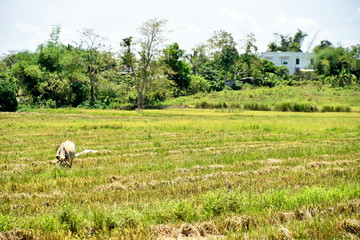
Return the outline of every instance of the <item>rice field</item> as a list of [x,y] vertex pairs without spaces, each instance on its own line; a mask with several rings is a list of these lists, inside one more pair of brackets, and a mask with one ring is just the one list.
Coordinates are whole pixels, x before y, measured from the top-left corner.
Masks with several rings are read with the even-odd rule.
[[[0,239],[356,239],[360,237],[360,112],[303,113],[266,111],[245,111],[237,109],[177,109],[130,111],[72,109],[40,109],[32,112],[0,113]],[[77,156],[71,169],[52,165],[58,145],[67,139],[76,142],[78,153],[88,148],[99,152]]]

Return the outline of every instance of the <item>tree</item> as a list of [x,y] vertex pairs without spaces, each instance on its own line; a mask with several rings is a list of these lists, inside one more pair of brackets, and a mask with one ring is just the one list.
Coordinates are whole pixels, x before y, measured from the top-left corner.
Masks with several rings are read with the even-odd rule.
[[359,82],[360,65],[360,61],[359,57],[360,49],[359,45],[355,45],[350,48],[344,48],[340,46],[338,47],[328,46],[317,52],[315,67],[317,73],[325,76],[326,77],[333,77],[333,80],[331,80],[331,86],[341,86],[350,85],[351,83],[356,81]]
[[49,40],[44,43],[39,45],[35,53],[25,51],[11,54],[5,57],[3,62],[11,69],[11,75],[15,77],[20,87],[21,94],[28,95],[30,102],[41,105],[46,105],[51,102],[52,107],[69,105],[76,106],[83,102],[89,94],[88,81],[86,74],[86,68],[84,60],[85,51],[79,47],[74,47],[70,45],[65,45],[59,42],[61,29],[60,26],[54,26],[50,35]]
[[306,36],[308,36],[307,34],[299,29],[298,29],[294,36],[292,37],[288,35],[283,35],[278,33],[274,33],[275,39],[275,41],[269,43],[268,47],[268,51],[275,52],[275,51],[290,52],[301,52],[301,47],[302,43]]
[[193,75],[197,75],[201,66],[206,63],[209,62],[209,59],[207,55],[206,54],[206,45],[202,44],[192,49],[192,53],[189,56],[189,60],[191,65],[192,73]]
[[308,36],[308,34],[304,32],[299,29],[298,29],[294,36],[291,40],[292,40],[292,44],[294,44],[295,43],[297,48],[299,49],[291,49],[291,43],[290,45],[290,49],[293,50],[297,50],[301,52],[301,49],[300,48],[304,39]]
[[181,92],[186,90],[188,87],[190,83],[190,65],[183,59],[184,57],[185,51],[181,49],[180,48],[178,44],[179,43],[173,43],[163,50],[164,55],[162,59],[162,60],[169,69],[166,72],[167,77],[168,75],[168,79],[174,81],[177,86],[178,90],[177,96],[181,95]]
[[16,80],[12,77],[10,76],[9,71],[9,70],[4,63],[0,63],[0,111],[16,111],[18,106],[18,103],[16,97],[18,90],[18,88],[15,82]]
[[41,68],[45,68],[45,70],[52,72],[59,72],[61,71],[60,62],[61,55],[63,55],[65,49],[62,47],[60,41],[59,43],[61,28],[59,25],[55,25],[54,27],[53,25],[52,31],[50,34],[50,38],[47,42],[46,44],[40,44],[38,47],[39,56],[38,59],[38,63],[40,64]]
[[96,89],[96,85],[98,76],[97,75],[99,71],[99,62],[100,56],[99,51],[102,46],[100,42],[100,41],[104,39],[105,38],[102,38],[91,29],[84,29],[81,34],[82,36],[81,42],[85,44],[87,52],[87,59],[86,64],[87,62],[88,71],[90,82],[90,104],[93,106],[96,100],[96,95],[95,93]]
[[259,57],[257,52],[258,50],[257,46],[255,44],[256,42],[255,35],[252,33],[245,35],[245,41],[243,49],[244,49],[244,53],[240,55],[240,61],[243,63],[245,63],[244,72],[246,76],[252,76],[252,65],[259,61]]
[[217,66],[219,70],[223,72],[222,76],[226,77],[228,72],[232,72],[234,66],[239,57],[239,54],[236,48],[236,44],[232,35],[232,34],[222,30],[214,32],[212,37],[208,40],[209,48],[212,49],[212,59]]
[[[142,25],[139,30],[141,37],[139,40],[140,49],[138,52],[138,59],[133,49],[132,39],[131,37],[123,39],[122,43],[123,51],[122,59],[124,64],[129,70],[134,80],[134,84],[137,94],[137,108],[144,108],[146,99],[152,91],[156,91],[156,86],[161,87],[169,85],[164,73],[164,64],[158,61],[161,53],[161,47],[165,39],[163,38],[164,28],[167,21],[166,20],[152,19]],[[160,81],[164,84],[159,84]]]
[[[212,61],[212,65],[217,68],[219,72],[219,76],[222,80],[221,81],[225,82],[226,80],[234,78],[235,69],[236,63],[239,58],[239,54],[236,48],[236,44],[232,35],[232,34],[222,30],[218,31],[215,31],[208,41],[210,52],[210,60]],[[221,83],[218,87],[224,85],[224,83]]]
[[313,51],[316,53],[317,53],[322,50],[333,45],[332,44],[330,41],[326,40],[321,40],[320,44],[315,47],[314,47]]
[[213,62],[209,62],[203,65],[202,65],[199,71],[200,75],[203,77],[209,82],[211,91],[212,90],[219,91],[223,90],[225,86],[225,82],[222,80],[221,79],[220,73],[218,69],[214,64]]
[[203,77],[199,75],[193,75],[189,78],[191,78],[191,81],[188,89],[188,93],[191,94],[195,94],[199,92],[208,92],[210,89],[210,85],[208,81]]
[[209,47],[209,48],[215,52],[219,52],[224,46],[228,46],[235,47],[236,45],[236,44],[232,35],[232,34],[227,32],[223,30],[218,30],[220,31],[215,31],[212,36],[208,39]]
[[348,69],[349,69],[349,64],[348,57],[346,53],[346,49],[342,47],[327,47],[317,53],[316,62],[315,67],[318,74],[322,74],[326,76],[335,75],[339,75],[343,68]]
[[356,44],[356,45],[350,47],[350,48],[349,52],[351,61],[350,66],[350,72],[356,76],[357,76],[358,83],[360,83],[360,44]]

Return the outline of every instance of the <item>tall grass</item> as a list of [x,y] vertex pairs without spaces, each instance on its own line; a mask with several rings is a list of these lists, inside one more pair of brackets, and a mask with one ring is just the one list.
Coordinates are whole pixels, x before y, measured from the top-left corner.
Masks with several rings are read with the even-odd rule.
[[322,113],[323,112],[351,112],[351,108],[348,106],[341,106],[337,105],[337,106],[326,105],[321,108]]
[[294,102],[283,102],[275,105],[275,110],[281,111],[285,111],[302,112],[316,112],[318,111],[318,107],[315,105],[311,103],[307,102],[302,103]]
[[330,88],[325,85],[311,84],[296,86],[277,86],[273,88],[268,88],[248,89],[236,91],[230,91],[212,92],[208,94],[203,93],[192,96],[182,97],[169,100],[163,103],[164,106],[172,106],[202,108],[206,108],[210,109],[217,108],[235,108],[249,110],[257,110],[266,111],[270,110],[285,111],[316,112],[316,111],[329,112],[348,112],[354,109],[360,108],[360,94],[356,89]]

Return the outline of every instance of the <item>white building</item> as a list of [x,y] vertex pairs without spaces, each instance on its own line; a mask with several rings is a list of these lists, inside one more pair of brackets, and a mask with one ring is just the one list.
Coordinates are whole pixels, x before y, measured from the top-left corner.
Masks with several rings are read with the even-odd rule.
[[285,66],[289,69],[289,74],[298,74],[300,70],[301,71],[308,71],[309,69],[313,69],[315,58],[315,53],[293,52],[263,52],[262,51],[260,59],[266,59],[271,61],[277,66]]

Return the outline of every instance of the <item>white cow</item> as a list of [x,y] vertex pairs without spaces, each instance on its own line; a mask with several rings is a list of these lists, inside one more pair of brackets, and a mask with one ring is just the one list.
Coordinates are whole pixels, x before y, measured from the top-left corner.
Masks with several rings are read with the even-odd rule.
[[54,164],[58,163],[61,165],[65,165],[71,168],[72,166],[72,164],[76,154],[76,147],[74,142],[67,140],[66,141],[62,143],[57,151],[56,156],[57,160]]

